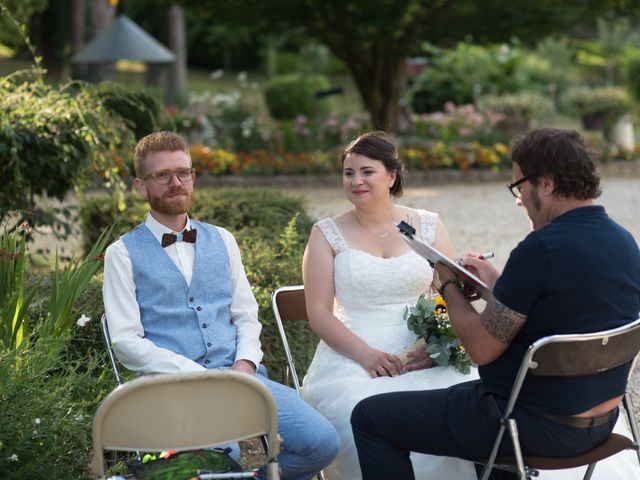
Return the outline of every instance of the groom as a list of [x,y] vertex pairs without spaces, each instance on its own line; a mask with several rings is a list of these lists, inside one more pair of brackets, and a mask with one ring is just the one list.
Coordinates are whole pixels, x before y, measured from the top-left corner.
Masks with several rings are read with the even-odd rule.
[[[409,451],[475,460],[488,458],[499,427],[500,412],[504,409],[516,374],[527,347],[537,339],[553,334],[593,332],[617,327],[635,320],[640,310],[640,252],[632,235],[608,217],[603,207],[592,203],[600,192],[594,155],[577,132],[552,129],[540,129],[529,133],[513,147],[513,182],[507,186],[519,205],[524,207],[534,229],[512,252],[501,275],[488,263],[469,253],[461,261],[475,269],[493,293],[482,313],[478,314],[461,292],[461,284],[452,271],[439,263],[436,268],[441,284],[439,291],[446,301],[451,322],[470,356],[479,366],[480,379],[441,390],[384,394],[363,400],[354,409],[351,420],[364,480],[414,479]],[[520,401],[514,411],[523,453],[535,456],[573,456],[589,451],[609,437],[618,416],[618,406],[624,393],[630,367],[629,363],[598,375],[569,378],[538,377],[526,381],[521,391]],[[511,441],[504,441],[498,456],[513,454]],[[514,478],[512,474],[495,471],[491,478]]]
[[[277,404],[279,432],[283,440],[279,461],[283,479],[310,479],[330,463],[338,453],[339,443],[336,431],[328,421],[299,398],[294,390],[269,380],[261,363],[263,355],[259,339],[261,328],[258,318],[258,306],[247,280],[238,247],[232,234],[220,227],[190,219],[187,213],[192,206],[195,175],[187,145],[182,138],[172,132],[156,132],[138,141],[135,152],[135,188],[149,202],[150,212],[144,222],[108,247],[105,258],[103,298],[114,349],[120,361],[129,369],[143,373],[173,373],[211,369],[230,369],[255,376],[271,390]],[[264,466],[260,471],[261,479],[265,476]]]

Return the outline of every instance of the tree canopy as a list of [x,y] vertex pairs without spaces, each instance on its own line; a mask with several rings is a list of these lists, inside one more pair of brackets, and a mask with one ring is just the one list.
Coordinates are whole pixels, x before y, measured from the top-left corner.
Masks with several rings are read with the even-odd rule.
[[531,43],[548,34],[567,30],[590,21],[606,11],[632,9],[633,0],[602,0],[587,2],[580,0],[567,0],[560,2],[553,0],[513,0],[509,3],[498,0],[371,0],[302,0],[294,2],[287,0],[220,0],[211,4],[202,4],[193,0],[182,0],[183,4],[204,10],[222,24],[249,25],[256,31],[268,34],[291,31],[298,31],[327,45],[335,56],[344,62],[352,75],[365,107],[370,112],[374,127],[394,131],[396,126],[405,79],[406,58],[416,53],[421,40],[445,47],[461,40],[471,40],[481,43],[510,41],[515,38],[524,43]]

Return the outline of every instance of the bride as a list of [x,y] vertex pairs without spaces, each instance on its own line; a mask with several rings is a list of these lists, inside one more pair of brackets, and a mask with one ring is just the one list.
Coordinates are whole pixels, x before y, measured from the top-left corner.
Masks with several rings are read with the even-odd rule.
[[[411,223],[422,238],[447,255],[453,256],[453,249],[444,226],[436,213],[394,205],[393,198],[403,195],[402,165],[394,145],[386,134],[375,132],[362,135],[349,144],[342,155],[344,193],[354,208],[335,217],[319,221],[312,230],[303,260],[303,273],[307,308],[311,328],[322,338],[304,381],[303,398],[333,423],[341,437],[341,451],[333,463],[325,469],[328,480],[359,480],[361,476],[350,424],[351,411],[360,400],[378,393],[445,388],[454,384],[479,378],[475,369],[467,376],[445,367],[432,367],[424,349],[401,353],[416,341],[416,335],[409,331],[403,316],[406,306],[414,304],[420,295],[430,290],[433,279],[432,270],[426,262],[405,244],[394,225],[402,220]],[[433,479],[469,480],[477,478],[473,464],[465,460],[414,453],[411,457],[416,480]],[[637,458],[631,450],[597,463],[593,480],[603,480],[611,478],[639,479]],[[583,469],[540,472],[540,479],[577,480],[585,474]],[[616,429],[629,436],[619,421]],[[425,435],[438,435],[438,432],[425,432]]]
[[[341,437],[341,451],[332,465],[325,470],[330,480],[361,478],[349,420],[352,409],[359,400],[375,394],[393,391],[434,389],[477,378],[475,369],[467,376],[445,367],[430,368],[431,360],[422,349],[400,355],[417,340],[416,335],[408,330],[403,316],[406,306],[415,303],[419,296],[430,290],[433,277],[429,264],[406,245],[394,225],[403,220],[413,224],[419,235],[445,254],[452,255],[452,247],[444,226],[435,213],[395,205],[391,198],[402,196],[402,166],[395,147],[384,133],[368,133],[354,140],[343,153],[343,188],[354,209],[317,223],[312,230],[303,261],[303,273],[308,314],[311,328],[322,338],[304,382],[303,398],[333,423]],[[475,470],[470,461],[412,453],[412,459],[417,478],[476,479]]]

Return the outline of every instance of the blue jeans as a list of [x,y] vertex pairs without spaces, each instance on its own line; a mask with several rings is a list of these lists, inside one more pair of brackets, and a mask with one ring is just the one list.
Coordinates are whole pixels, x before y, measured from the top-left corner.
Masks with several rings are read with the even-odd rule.
[[[258,371],[256,378],[266,385],[273,395],[278,409],[278,419],[279,433],[282,438],[282,448],[278,458],[282,480],[304,480],[312,478],[321,470],[332,462],[339,451],[340,445],[338,434],[332,424],[313,408],[303,401],[295,390],[268,379],[266,375],[266,371],[262,365]],[[266,467],[262,466],[259,472],[259,478],[266,478]]]

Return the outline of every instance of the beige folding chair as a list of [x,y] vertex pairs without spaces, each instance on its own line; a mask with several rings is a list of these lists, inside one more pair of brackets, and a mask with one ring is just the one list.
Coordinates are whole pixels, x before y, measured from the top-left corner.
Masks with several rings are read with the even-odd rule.
[[[587,480],[591,478],[597,462],[628,448],[634,448],[634,443],[627,437],[613,433],[603,444],[584,454],[568,458],[539,457],[523,456],[519,443],[516,420],[511,416],[523,383],[527,374],[542,376],[582,376],[603,372],[634,360],[640,349],[640,318],[632,323],[613,329],[594,333],[567,335],[552,335],[538,340],[531,345],[525,354],[513,386],[508,403],[501,419],[501,425],[489,459],[486,463],[480,480],[487,480],[493,467],[512,471],[518,474],[521,480],[527,480],[532,476],[537,476],[537,470],[552,470],[573,468],[588,465],[583,479]],[[514,447],[514,457],[496,459],[505,431],[507,431]],[[625,408],[637,449],[637,428],[632,407],[625,399]]]
[[[289,375],[297,392],[301,395],[301,384],[297,372],[294,359],[285,333],[284,322],[299,321],[308,321],[308,317],[304,292],[304,286],[299,285],[297,286],[287,286],[276,289],[272,294],[272,307],[287,360],[287,364],[283,368],[283,373],[282,384],[289,385]],[[324,480],[323,472],[319,472],[317,476],[318,480]]]
[[248,375],[232,371],[208,371],[174,374],[163,374],[137,378],[118,387],[108,395],[99,407],[94,417],[92,436],[93,444],[92,471],[97,478],[103,479],[105,474],[103,450],[136,451],[191,450],[210,447],[217,444],[234,442],[263,435],[268,435],[267,475],[270,480],[279,480],[279,475],[277,458],[280,450],[277,409],[272,394],[260,381]]

